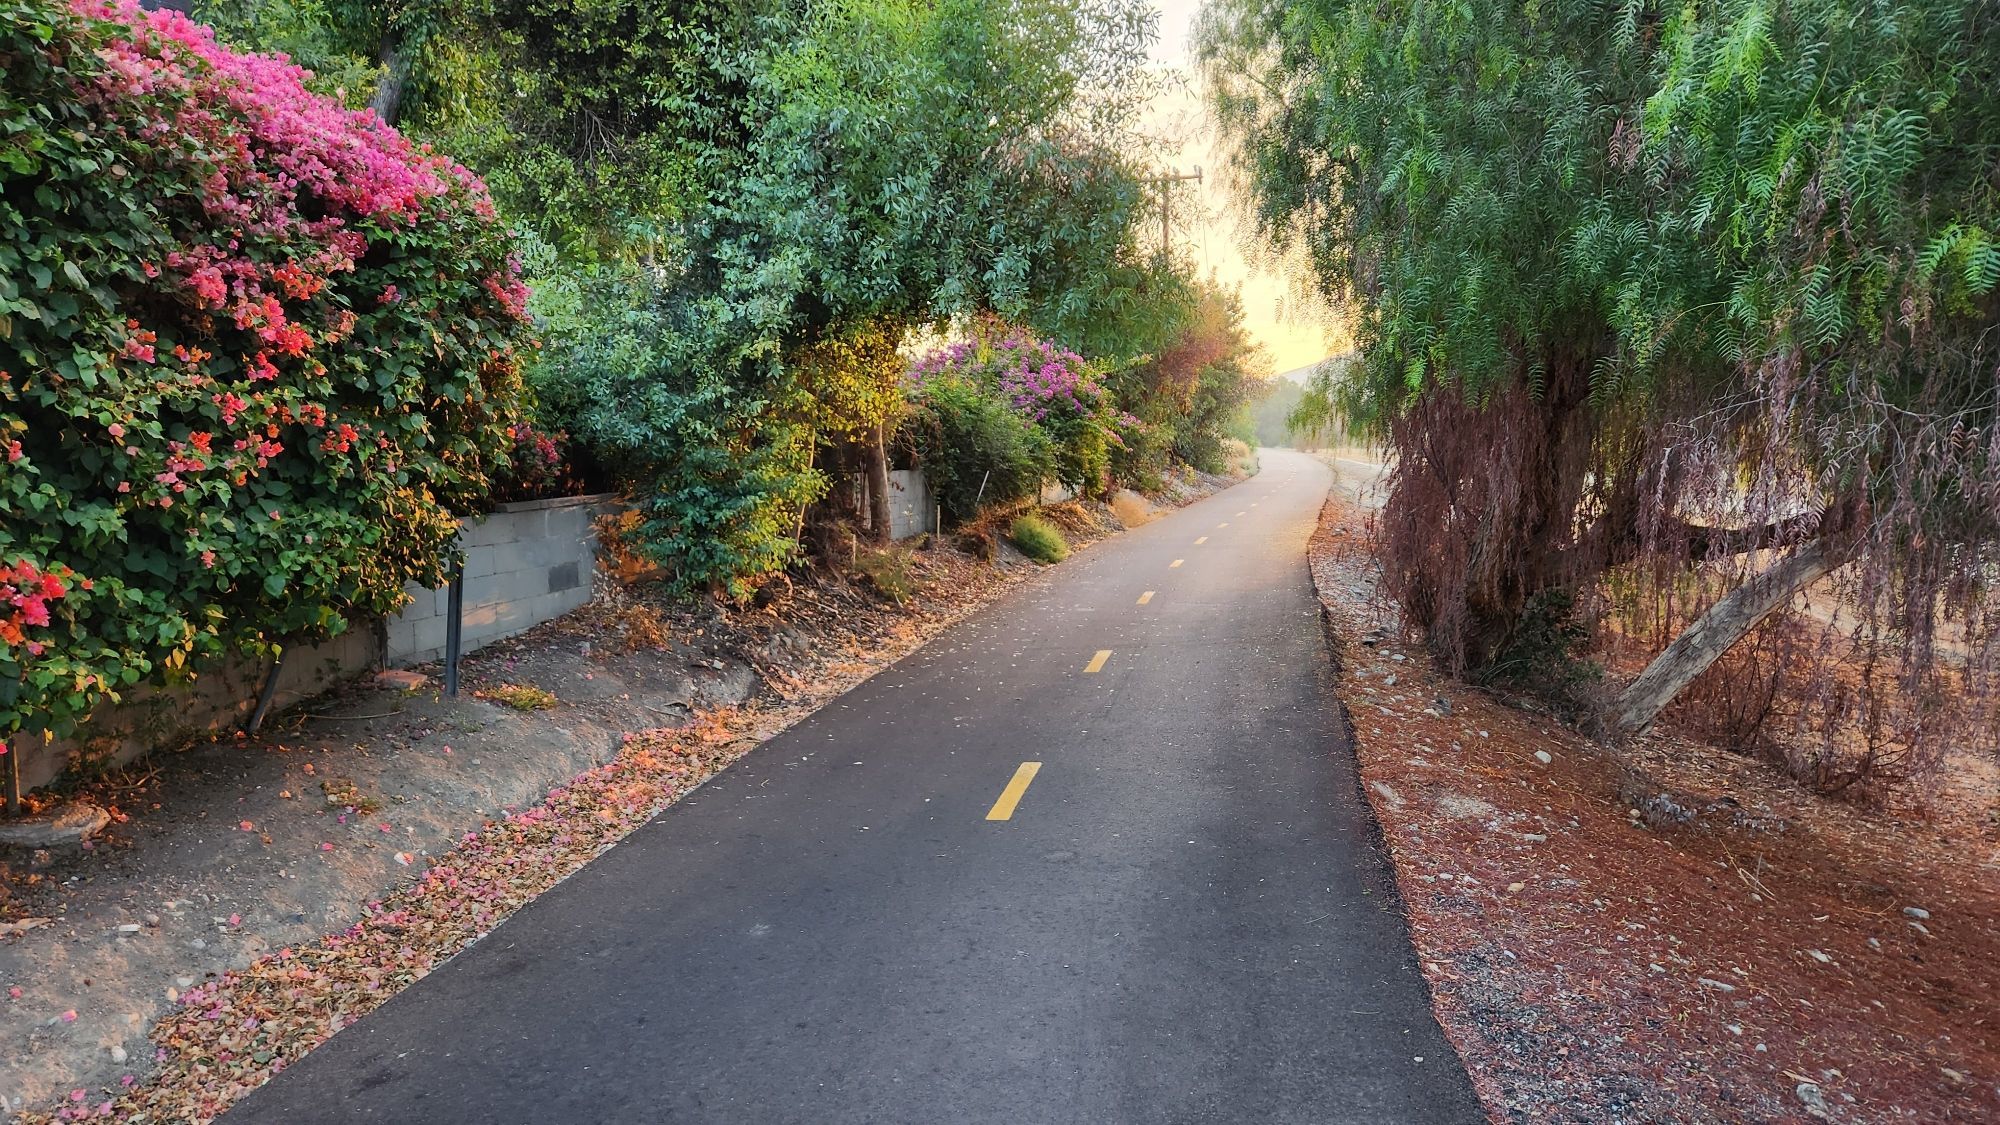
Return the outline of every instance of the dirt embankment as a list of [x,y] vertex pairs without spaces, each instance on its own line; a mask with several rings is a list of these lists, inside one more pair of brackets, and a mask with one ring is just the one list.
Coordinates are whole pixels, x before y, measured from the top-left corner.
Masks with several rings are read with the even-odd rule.
[[[460,698],[442,699],[436,677],[414,692],[366,684],[276,718],[258,738],[219,741],[155,757],[79,788],[115,814],[111,829],[82,855],[16,860],[0,887],[0,926],[18,922],[0,946],[0,1098],[27,1120],[203,1121],[465,945],[733,760],[1017,584],[1047,573],[991,539],[991,560],[950,545],[857,552],[852,570],[817,570],[774,586],[756,607],[675,604],[608,582],[591,607],[466,659]],[[1047,513],[1079,547],[1121,529],[1108,507],[1065,503]],[[1184,504],[1232,481],[1176,480],[1159,503]],[[1137,522],[1151,513],[1128,495],[1123,514]]]
[[1351,715],[1364,786],[1382,824],[1434,1003],[1495,1121],[1629,1122],[1710,1121],[1966,1122],[2000,1120],[2000,838],[1990,824],[1923,824],[1809,796],[1763,764],[1661,733],[1616,756],[1553,722],[1434,675],[1417,646],[1405,646],[1375,586],[1365,516],[1351,490],[1328,501],[1311,559],[1340,668],[1339,689]]

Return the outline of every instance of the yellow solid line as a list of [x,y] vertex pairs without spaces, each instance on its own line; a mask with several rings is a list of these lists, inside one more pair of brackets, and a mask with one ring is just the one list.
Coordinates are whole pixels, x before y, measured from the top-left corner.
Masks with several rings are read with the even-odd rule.
[[1184,559],[1174,559],[1170,565],[1170,568],[1177,568],[1182,566],[1184,562]]
[[1095,673],[1100,671],[1110,656],[1112,650],[1098,650],[1091,659],[1084,669],[1084,673]]
[[1010,819],[1030,783],[1039,771],[1040,762],[1028,761],[1021,764],[986,816],[987,821],[1005,821]]
[[1155,592],[1150,590],[1143,593],[1137,600],[1137,604],[1142,605],[1148,604],[1153,597]]
[[1194,545],[1201,545],[1206,543],[1208,538],[1206,535],[1198,538],[1194,541]]

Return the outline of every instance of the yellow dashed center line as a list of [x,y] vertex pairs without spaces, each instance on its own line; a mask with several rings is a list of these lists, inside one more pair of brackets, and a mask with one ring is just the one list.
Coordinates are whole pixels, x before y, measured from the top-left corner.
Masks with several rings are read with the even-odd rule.
[[1194,545],[1201,545],[1206,543],[1208,538],[1206,535],[1198,538],[1194,541]]
[[1085,667],[1083,671],[1087,674],[1099,672],[1112,654],[1112,650],[1098,650]]
[[1184,559],[1175,559],[1170,564],[1170,568],[1178,568],[1182,566],[1184,562]]
[[1154,596],[1155,592],[1150,590],[1144,592],[1137,600],[1137,605],[1144,605],[1149,603]]
[[1005,821],[1010,819],[1030,783],[1038,772],[1041,763],[1027,760],[1020,765],[987,814],[985,819],[989,821]]

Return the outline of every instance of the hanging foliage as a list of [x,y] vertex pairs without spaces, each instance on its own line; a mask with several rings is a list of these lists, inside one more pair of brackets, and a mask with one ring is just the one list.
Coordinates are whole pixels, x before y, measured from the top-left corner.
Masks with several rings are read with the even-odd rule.
[[[1698,596],[1679,599],[1670,627],[1700,622],[1621,698],[1612,720],[1638,730],[1727,645],[1811,586],[1851,624],[1825,630],[1876,673],[1861,692],[1806,685],[1844,703],[1825,721],[1852,730],[1878,721],[1888,694],[1902,700],[1900,738],[1935,746],[1953,729],[1980,729],[1977,703],[1996,670],[1992,564],[2000,536],[2000,246],[2000,196],[1988,149],[2000,125],[2000,96],[1987,73],[2000,53],[2000,25],[1974,0],[1502,4],[1312,2],[1279,9],[1224,0],[1206,14],[1201,48],[1260,231],[1304,260],[1313,283],[1353,312],[1362,351],[1342,386],[1344,412],[1382,437],[1397,456],[1380,537],[1387,581],[1447,665],[1475,669],[1504,649],[1544,590],[1572,590],[1631,568]],[[1947,701],[1962,722],[1936,721]]]

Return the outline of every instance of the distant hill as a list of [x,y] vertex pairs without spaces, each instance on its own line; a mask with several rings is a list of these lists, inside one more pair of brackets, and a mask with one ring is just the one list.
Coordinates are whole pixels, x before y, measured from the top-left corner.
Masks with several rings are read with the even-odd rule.
[[1308,384],[1311,374],[1324,360],[1275,375],[1273,381],[1282,380],[1291,382],[1300,386],[1304,386]]
[[1290,378],[1289,374],[1270,379],[1263,395],[1249,404],[1250,417],[1258,445],[1264,447],[1287,446],[1293,443],[1286,423],[1286,417],[1298,403],[1304,391],[1303,384]]

